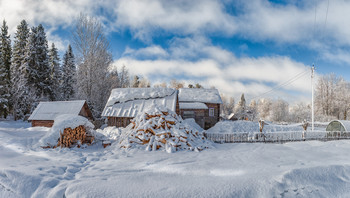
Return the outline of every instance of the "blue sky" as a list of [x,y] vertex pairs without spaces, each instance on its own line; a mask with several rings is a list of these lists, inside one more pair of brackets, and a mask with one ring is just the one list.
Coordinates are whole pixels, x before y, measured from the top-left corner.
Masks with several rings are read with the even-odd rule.
[[[317,76],[334,73],[350,81],[349,65],[350,61],[350,2],[337,0],[314,0],[310,1],[284,0],[269,1],[265,0],[224,0],[220,1],[212,0],[179,1],[163,0],[107,0],[103,1],[85,0],[64,0],[60,1],[50,0],[41,1],[33,0],[0,0],[0,17],[7,20],[12,36],[21,19],[26,19],[31,26],[42,23],[46,29],[49,42],[54,42],[62,54],[69,43],[70,30],[74,25],[74,21],[80,12],[98,18],[104,25],[106,34],[109,39],[114,60],[114,69],[125,65],[132,75],[137,74],[150,79],[153,85],[168,81],[174,78],[186,84],[200,83],[206,87],[215,87],[227,96],[234,96],[237,101],[243,92],[249,100],[260,96],[285,99],[291,102],[310,101],[311,95],[310,65],[315,64]],[[272,92],[267,92],[280,84],[287,84]]]

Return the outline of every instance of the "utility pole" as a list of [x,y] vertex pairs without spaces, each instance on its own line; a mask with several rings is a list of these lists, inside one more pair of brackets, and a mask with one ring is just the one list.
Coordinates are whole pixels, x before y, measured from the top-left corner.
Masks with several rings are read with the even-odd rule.
[[311,69],[311,81],[312,97],[312,131],[314,131],[314,71],[315,69],[314,64]]

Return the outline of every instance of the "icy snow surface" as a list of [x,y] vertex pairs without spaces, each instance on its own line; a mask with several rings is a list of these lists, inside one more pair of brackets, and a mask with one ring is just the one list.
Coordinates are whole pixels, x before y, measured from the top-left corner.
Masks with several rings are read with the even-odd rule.
[[[0,129],[0,197],[113,197],[350,197],[350,162],[349,158],[350,142],[345,140],[325,142],[314,141],[298,142],[282,144],[265,144],[261,143],[247,144],[215,144],[215,148],[197,152],[183,151],[169,154],[164,152],[148,152],[141,150],[131,150],[127,152],[112,146],[105,148],[96,144],[85,149],[74,148],[70,149],[42,149],[36,145],[40,138],[47,133],[49,129],[44,127],[31,128],[29,123],[9,121],[1,121]],[[109,133],[116,129],[109,128]]]

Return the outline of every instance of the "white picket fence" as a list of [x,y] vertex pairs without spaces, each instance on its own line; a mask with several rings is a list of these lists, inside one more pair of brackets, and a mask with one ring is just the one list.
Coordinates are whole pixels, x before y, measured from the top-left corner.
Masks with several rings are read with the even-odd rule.
[[274,143],[280,143],[298,141],[306,141],[311,140],[328,141],[333,140],[350,139],[350,132],[336,132],[316,131],[312,132],[294,131],[290,131],[286,132],[268,132],[264,133],[258,132],[238,132],[225,134],[221,133],[204,133],[204,136],[208,139],[217,143],[253,143],[257,142]]

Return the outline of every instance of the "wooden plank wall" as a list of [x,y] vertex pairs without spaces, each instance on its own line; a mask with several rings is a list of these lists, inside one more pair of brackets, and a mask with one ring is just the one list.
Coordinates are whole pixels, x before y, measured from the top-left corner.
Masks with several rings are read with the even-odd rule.
[[130,121],[134,118],[130,117],[108,117],[108,126],[124,127],[128,126],[131,122]]
[[52,127],[54,123],[54,121],[52,120],[34,120],[30,121],[32,122],[32,127],[38,127],[36,126],[40,127],[38,126],[47,127]]

